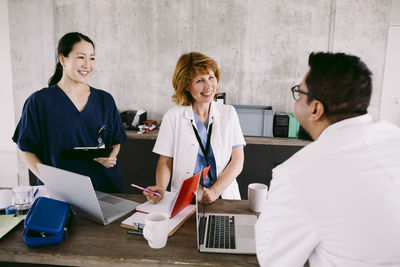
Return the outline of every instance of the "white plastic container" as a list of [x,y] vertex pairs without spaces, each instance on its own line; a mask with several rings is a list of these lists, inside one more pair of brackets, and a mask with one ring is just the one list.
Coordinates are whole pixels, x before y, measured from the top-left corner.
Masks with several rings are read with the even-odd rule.
[[272,106],[243,105],[231,105],[235,108],[238,115],[243,134],[246,136],[260,136],[273,137],[273,122],[274,112]]

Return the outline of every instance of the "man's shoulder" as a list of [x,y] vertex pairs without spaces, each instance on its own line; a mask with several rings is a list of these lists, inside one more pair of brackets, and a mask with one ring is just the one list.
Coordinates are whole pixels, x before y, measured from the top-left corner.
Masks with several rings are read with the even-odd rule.
[[372,128],[376,131],[378,132],[387,133],[391,132],[390,133],[399,137],[400,137],[400,127],[396,125],[391,122],[384,120],[380,120],[376,122],[375,122]]
[[316,142],[312,142],[304,147],[298,151],[288,159],[273,169],[273,177],[285,177],[285,179],[292,179],[292,177],[296,177],[296,179],[301,179],[298,174],[308,170],[312,170],[314,164],[317,164],[316,160],[317,162],[321,158],[322,154],[317,154],[321,152],[320,145]]

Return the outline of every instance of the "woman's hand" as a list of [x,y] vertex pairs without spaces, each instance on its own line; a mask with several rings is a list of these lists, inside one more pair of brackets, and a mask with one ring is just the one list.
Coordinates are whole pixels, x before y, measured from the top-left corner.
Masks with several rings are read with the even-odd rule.
[[104,166],[106,168],[110,168],[115,166],[117,162],[117,156],[120,150],[120,144],[114,144],[116,145],[112,145],[113,149],[109,156],[110,157],[104,157],[94,158],[93,160]]
[[207,189],[208,188],[203,188],[203,198],[202,202],[206,204],[210,204],[216,200],[236,178],[242,170],[244,159],[243,145],[232,149],[231,160],[222,173],[218,177],[216,181],[212,187]]
[[110,168],[115,166],[117,161],[117,160],[116,156],[110,155],[111,156],[106,158],[104,157],[94,158],[93,160],[104,166],[106,168]]
[[201,199],[202,203],[206,204],[210,204],[214,202],[220,195],[214,187],[210,187],[212,188],[203,188],[203,192],[202,197]]
[[151,186],[147,187],[148,190],[156,192],[160,194],[160,196],[155,195],[155,194],[144,191],[143,192],[143,193],[146,197],[148,202],[152,203],[150,204],[155,204],[157,203],[163,198],[165,190],[164,190],[160,187],[156,185],[155,186]]

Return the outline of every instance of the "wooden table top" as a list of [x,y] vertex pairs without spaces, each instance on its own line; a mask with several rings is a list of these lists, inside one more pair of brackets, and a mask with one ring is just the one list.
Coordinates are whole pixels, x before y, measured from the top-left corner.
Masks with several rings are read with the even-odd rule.
[[[105,226],[87,220],[78,216],[74,216],[72,226],[68,234],[68,238],[58,245],[34,248],[27,247],[22,239],[23,223],[20,224],[0,240],[0,262],[11,262],[82,266],[108,266],[157,265],[170,266],[175,265],[198,266],[258,266],[256,255],[245,255],[202,253],[198,252],[196,242],[196,224],[195,215],[191,216],[178,230],[174,235],[168,238],[166,247],[159,249],[150,248],[143,236],[127,234],[127,229],[120,227],[120,223],[131,214],[130,214],[110,224]],[[225,213],[235,212],[245,214],[255,214],[248,209],[246,200],[218,200],[210,206],[210,211]],[[145,198],[141,195],[118,195],[138,202],[144,202]]]

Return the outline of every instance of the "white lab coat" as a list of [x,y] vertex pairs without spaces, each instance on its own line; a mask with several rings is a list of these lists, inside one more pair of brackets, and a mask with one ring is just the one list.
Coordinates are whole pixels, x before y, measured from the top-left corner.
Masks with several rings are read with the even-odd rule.
[[256,238],[257,256],[261,266],[275,267],[302,266],[308,258],[311,267],[331,267],[336,266],[355,267],[400,266],[400,128],[383,121],[374,123],[369,115],[364,115],[334,123],[324,130],[318,139],[298,152],[288,160],[273,170],[273,176],[267,202],[256,224]]
[[[162,155],[173,158],[173,165],[171,185],[171,191],[177,191],[184,179],[193,175],[199,149],[199,145],[193,130],[192,125],[196,127],[194,119],[192,106],[176,106],[167,111],[164,115],[156,142],[152,152]],[[213,122],[213,127],[210,142],[215,157],[217,176],[221,174],[229,162],[232,154],[232,147],[236,145],[245,145],[245,141],[241,129],[236,111],[232,106],[216,102],[212,102],[209,117],[209,125]],[[240,193],[236,178],[221,195],[223,199],[240,199]]]

